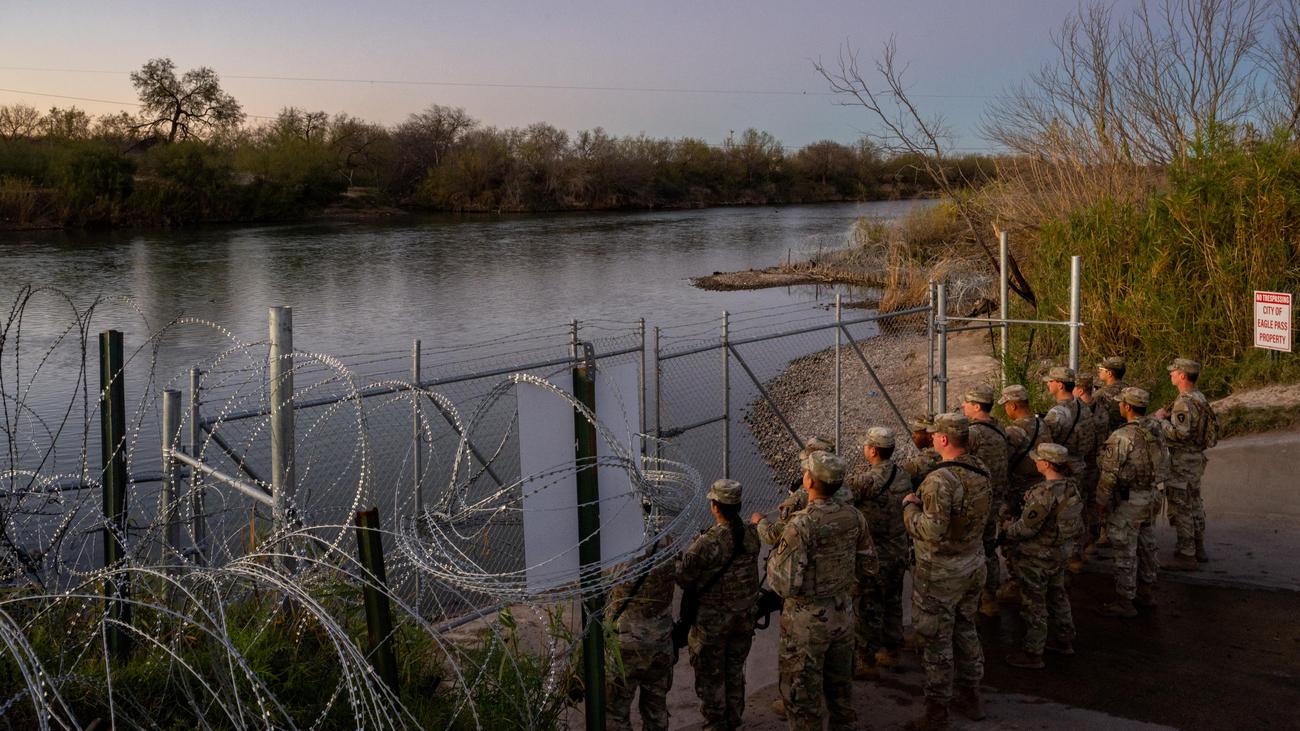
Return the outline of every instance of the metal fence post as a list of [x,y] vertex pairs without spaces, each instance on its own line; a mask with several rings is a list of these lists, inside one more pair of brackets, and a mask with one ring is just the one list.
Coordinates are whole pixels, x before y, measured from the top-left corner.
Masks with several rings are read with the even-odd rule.
[[653,370],[655,397],[655,414],[654,418],[655,430],[655,458],[661,457],[662,422],[662,391],[661,352],[661,332],[659,327],[655,326],[653,330],[654,365]]
[[[605,727],[604,698],[605,662],[603,607],[602,599],[595,587],[600,577],[600,513],[597,456],[597,436],[595,424],[575,409],[575,419],[579,542],[580,578],[583,589],[583,673],[585,693],[585,718],[587,731],[602,731]],[[573,374],[573,394],[592,414],[596,413],[594,364],[591,357],[592,352],[588,344],[575,359]],[[575,343],[575,352],[582,345]]]
[[842,396],[841,346],[842,336],[842,309],[841,294],[837,293],[835,297],[835,319],[836,323],[834,349],[835,407],[835,414],[834,437],[836,454],[841,454]]
[[[125,407],[123,337],[120,331],[108,330],[100,333],[99,346],[101,395],[100,400],[101,442],[101,480],[105,526],[103,530],[104,567],[118,569],[125,560],[124,539],[126,535],[127,507],[126,426]],[[131,588],[123,574],[117,578],[106,578],[103,589],[110,621],[104,623],[105,639],[109,653],[114,659],[124,660],[131,651],[131,637],[122,627],[131,623],[131,605],[127,600]]]
[[1007,385],[1009,376],[1008,369],[1010,364],[1009,349],[1009,325],[1006,321],[1009,317],[1009,248],[1008,233],[1002,230],[999,234],[999,261],[1000,287],[999,292],[1000,316],[1003,321],[1001,326],[1000,339],[1001,378],[1000,383],[1003,388]]
[[938,400],[936,413],[947,412],[947,386],[948,382],[947,369],[947,348],[948,344],[947,323],[947,286],[945,282],[940,282],[937,286],[936,310],[937,308],[936,325],[938,337],[937,365],[938,371],[937,380],[937,396]]
[[366,511],[360,511],[355,514],[356,536],[360,563],[368,574],[363,585],[363,593],[370,665],[394,694],[398,693],[398,668],[393,640],[393,629],[390,601],[387,591],[387,583],[378,511],[376,507]]
[[[646,392],[647,387],[646,370],[646,325],[644,317],[638,319],[638,331],[640,347],[638,361],[638,386],[640,414],[639,432],[644,435],[647,427],[646,407],[647,403]],[[645,456],[647,451],[644,436],[641,440],[641,456]]]
[[729,336],[729,313],[724,310],[722,314],[721,342],[722,362],[723,431],[722,448],[722,478],[730,478],[730,464],[731,460],[730,447],[730,435],[731,431],[730,416],[730,393],[729,370],[730,357]]
[[1081,290],[1081,256],[1076,255],[1071,257],[1070,321],[1069,326],[1069,366],[1077,373],[1079,365]]
[[[414,509],[418,520],[424,511],[424,504],[422,492],[423,452],[423,445],[421,421],[421,397],[417,394],[412,401],[412,409],[413,489]],[[421,362],[421,343],[420,339],[414,339],[412,347],[412,385],[420,389],[422,367]]]
[[[196,470],[191,469],[190,487],[191,495],[191,528],[193,536],[196,562],[201,565],[206,562],[206,548],[207,532],[205,498],[202,486],[202,475]],[[201,438],[200,415],[200,381],[201,371],[197,368],[191,368],[189,372],[189,388],[188,401],[189,421],[187,433],[188,455],[197,459],[200,449]]]
[[927,413],[935,413],[935,321],[936,299],[936,285],[935,281],[930,281],[928,288],[928,300],[929,310],[927,314],[928,367],[927,384]]
[[164,564],[171,564],[169,553],[181,551],[181,525],[179,521],[178,498],[178,482],[176,472],[176,462],[172,457],[172,450],[180,447],[181,405],[182,396],[179,391],[167,389],[162,394],[161,445],[161,466],[162,478],[160,498],[160,516],[163,522],[165,543],[164,552]]
[[269,369],[270,393],[271,477],[274,506],[273,512],[276,531],[284,528],[289,523],[289,511],[294,510],[293,501],[296,483],[294,457],[295,436],[293,395],[294,385],[293,370],[292,307],[276,306],[269,309],[269,334],[270,338]]

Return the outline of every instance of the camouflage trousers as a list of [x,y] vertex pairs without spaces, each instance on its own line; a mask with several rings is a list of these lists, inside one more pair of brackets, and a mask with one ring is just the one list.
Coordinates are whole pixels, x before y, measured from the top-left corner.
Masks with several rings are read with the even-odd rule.
[[1168,518],[1177,535],[1176,552],[1183,556],[1194,557],[1196,540],[1203,539],[1205,528],[1205,518],[1201,490],[1201,482],[1206,462],[1202,453],[1180,453],[1173,458],[1172,478],[1164,484],[1169,503]]
[[779,685],[790,730],[822,730],[825,712],[829,714],[830,728],[850,728],[856,723],[856,713],[852,703],[852,680],[854,653],[853,629],[854,625],[853,600],[847,596],[827,599],[787,599],[781,616],[779,650]]
[[1154,529],[1154,517],[1160,506],[1160,495],[1154,490],[1132,493],[1129,500],[1121,502],[1107,517],[1106,528],[1114,563],[1116,594],[1131,601],[1136,595],[1137,580],[1154,585],[1157,577],[1158,567]]
[[998,552],[997,538],[999,517],[1002,511],[999,503],[995,503],[989,514],[982,537],[985,559],[985,572],[984,589],[991,594],[995,594],[1001,585],[1001,563]]
[[1080,535],[1076,538],[1072,555],[1080,556],[1087,546],[1096,542],[1100,536],[1104,521],[1100,512],[1096,506],[1096,490],[1099,480],[1100,474],[1095,461],[1091,461],[1087,465],[1079,478],[1078,485],[1081,501],[1083,506]]
[[[643,726],[646,731],[666,731],[669,727],[669,715],[666,697],[672,685],[673,669],[673,658],[670,622],[665,622],[661,632],[639,633],[619,631],[618,645],[621,668],[611,665],[606,680],[606,710],[607,728],[613,731],[631,731],[630,713],[633,699],[639,689],[639,708]],[[633,618],[624,616],[623,623]]]
[[856,646],[859,652],[872,653],[882,648],[896,649],[903,645],[902,607],[902,594],[905,574],[909,567],[905,558],[887,558],[881,555],[877,573],[866,581],[856,600]]
[[966,574],[939,574],[919,565],[915,568],[913,598],[913,621],[921,647],[922,664],[926,674],[924,692],[926,699],[947,705],[952,699],[954,686],[976,687],[983,677],[983,653],[975,622],[981,593],[985,585],[986,567],[982,563]]
[[705,731],[729,731],[741,725],[745,704],[745,664],[751,647],[754,631],[752,610],[731,612],[712,607],[700,606],[696,623],[687,637],[690,662],[695,674],[695,689],[701,705]]
[[1020,592],[1021,604],[1021,616],[1025,626],[1023,648],[1028,654],[1042,655],[1050,628],[1055,639],[1073,642],[1075,631],[1070,603],[1066,587],[1066,568],[1063,551],[1059,557],[1047,557],[1017,552],[1014,575]]

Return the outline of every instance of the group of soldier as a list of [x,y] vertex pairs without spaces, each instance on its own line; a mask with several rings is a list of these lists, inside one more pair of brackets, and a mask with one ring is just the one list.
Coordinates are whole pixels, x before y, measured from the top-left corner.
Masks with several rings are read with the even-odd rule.
[[[1090,554],[1108,551],[1114,566],[1115,597],[1101,608],[1106,616],[1131,617],[1156,604],[1157,563],[1153,527],[1165,503],[1178,540],[1172,570],[1195,570],[1206,561],[1200,482],[1207,449],[1217,440],[1217,422],[1208,402],[1196,387],[1200,364],[1180,357],[1167,368],[1178,395],[1170,407],[1149,413],[1149,391],[1125,385],[1125,360],[1112,356],[1099,363],[1095,376],[1053,366],[1042,379],[1054,404],[1042,417],[1032,412],[1026,386],[976,387],[964,394],[961,412],[918,418],[909,424],[917,455],[897,459],[895,431],[879,426],[868,429],[860,463],[851,469],[829,440],[814,437],[799,454],[802,477],[779,507],[776,522],[755,512],[747,523],[740,516],[742,485],[726,478],[713,483],[707,495],[715,522],[674,561],[661,562],[649,573],[614,590],[610,606],[621,660],[607,677],[609,723],[626,729],[635,692],[645,729],[668,728],[667,700],[674,660],[673,584],[683,587],[683,615],[689,600],[693,617],[685,636],[705,729],[739,728],[745,705],[745,662],[751,646],[763,582],[782,599],[778,658],[780,697],[773,707],[795,729],[848,728],[857,720],[851,697],[853,679],[869,679],[897,664],[903,647],[902,600],[904,574],[912,572],[914,643],[925,672],[925,712],[910,725],[923,730],[948,728],[950,709],[974,720],[985,717],[978,687],[985,668],[977,615],[997,615],[999,599],[1018,599],[1025,629],[1021,647],[1005,659],[1017,668],[1044,668],[1044,652],[1072,655],[1075,630],[1066,584]],[[763,577],[758,569],[762,543],[771,545]],[[1005,425],[993,419],[998,404],[1006,413]]]

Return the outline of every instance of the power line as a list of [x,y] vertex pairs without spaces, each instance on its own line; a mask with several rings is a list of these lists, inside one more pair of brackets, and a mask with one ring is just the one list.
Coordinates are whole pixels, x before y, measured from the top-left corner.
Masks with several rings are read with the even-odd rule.
[[[537,83],[425,80],[405,80],[401,79],[291,76],[260,74],[220,74],[226,79],[321,83],[479,88],[556,90],[605,92],[751,95],[768,96],[836,96],[837,92],[781,89],[706,88],[566,84],[556,83]],[[130,71],[14,66],[0,66],[0,71],[13,71],[123,75],[130,75]],[[1007,98],[1003,95],[912,93],[911,97],[939,99],[986,99]]]

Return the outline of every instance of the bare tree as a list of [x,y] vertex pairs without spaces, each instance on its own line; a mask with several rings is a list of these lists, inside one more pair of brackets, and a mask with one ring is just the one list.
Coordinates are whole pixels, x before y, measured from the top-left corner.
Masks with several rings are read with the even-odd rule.
[[431,170],[441,164],[454,144],[478,125],[477,121],[467,114],[463,108],[454,108],[435,104],[418,113],[412,114],[393,131],[393,141],[397,157],[394,181],[401,195],[410,192]]
[[1269,75],[1273,93],[1265,95],[1261,107],[1264,125],[1270,129],[1282,129],[1294,137],[1300,130],[1300,0],[1278,0],[1278,8],[1273,20],[1273,37],[1271,43],[1266,43],[1258,56],[1261,65]]
[[[841,105],[865,108],[879,126],[881,132],[868,132],[867,136],[888,154],[912,156],[917,162],[918,169],[929,178],[944,196],[955,204],[966,225],[971,238],[994,268],[998,267],[998,258],[994,253],[985,227],[977,224],[977,216],[960,192],[971,183],[950,164],[948,153],[953,138],[941,114],[924,114],[908,93],[904,77],[908,67],[898,62],[896,40],[891,36],[875,63],[875,75],[884,88],[876,90],[861,70],[858,52],[848,44],[842,45],[836,64],[828,67],[819,60],[813,66],[828,82],[832,91],[842,97]],[[1009,263],[1010,286],[1016,294],[1035,307],[1037,302],[1032,288],[1022,273],[1013,255]]]
[[33,136],[39,128],[41,120],[41,114],[36,108],[23,104],[17,104],[0,106],[0,139],[12,140],[20,138]]
[[148,61],[140,70],[131,74],[131,80],[139,95],[145,120],[142,126],[164,136],[168,142],[200,136],[212,131],[236,126],[244,120],[244,114],[238,102],[221,88],[218,74],[207,66],[189,70],[178,78],[171,58],[160,58]]
[[46,138],[65,140],[82,140],[90,137],[91,119],[86,112],[74,106],[67,108],[52,107],[42,119],[40,125],[41,132]]

